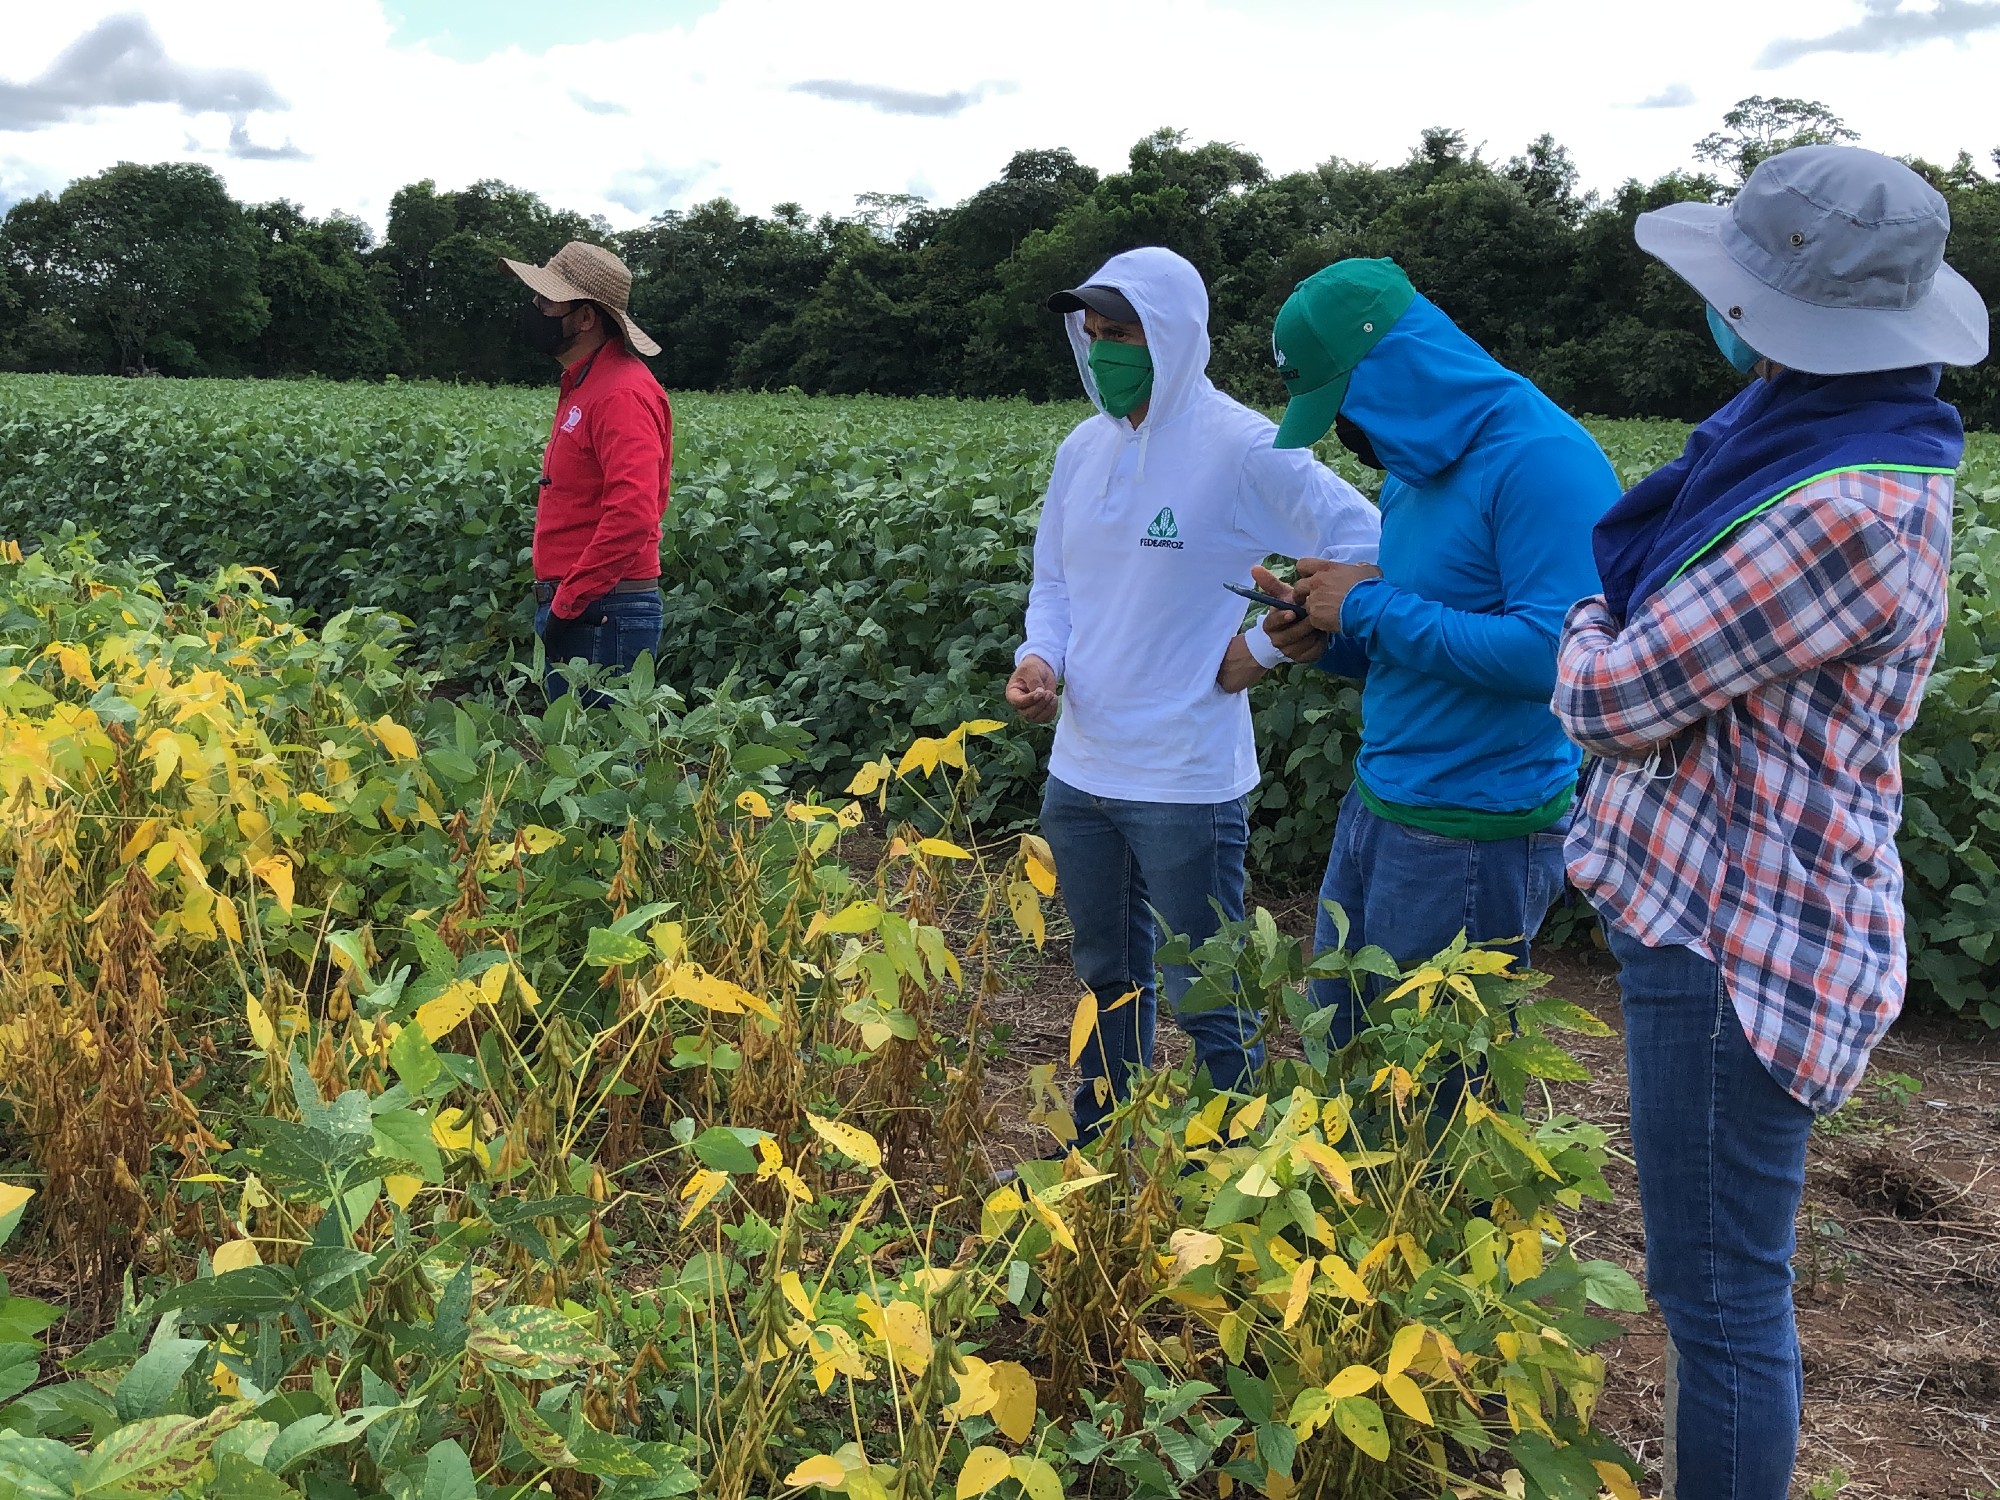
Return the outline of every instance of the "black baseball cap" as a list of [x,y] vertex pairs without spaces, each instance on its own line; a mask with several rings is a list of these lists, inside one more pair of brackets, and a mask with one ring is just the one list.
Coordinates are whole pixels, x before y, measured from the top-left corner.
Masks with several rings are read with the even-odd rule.
[[1061,314],[1090,310],[1117,322],[1138,324],[1142,321],[1134,307],[1124,294],[1115,288],[1100,284],[1087,284],[1077,288],[1060,291],[1050,296],[1045,304],[1049,311]]

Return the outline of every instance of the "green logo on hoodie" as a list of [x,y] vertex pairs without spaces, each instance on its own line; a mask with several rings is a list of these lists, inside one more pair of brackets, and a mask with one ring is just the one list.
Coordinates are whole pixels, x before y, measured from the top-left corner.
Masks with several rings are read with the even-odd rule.
[[1179,551],[1183,545],[1178,539],[1178,529],[1172,507],[1162,507],[1153,519],[1140,545],[1150,547],[1167,547]]

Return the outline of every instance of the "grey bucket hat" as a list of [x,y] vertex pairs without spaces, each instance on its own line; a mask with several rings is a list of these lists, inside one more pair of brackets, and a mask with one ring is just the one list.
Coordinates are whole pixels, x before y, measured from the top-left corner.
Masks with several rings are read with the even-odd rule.
[[1951,221],[1946,203],[1915,171],[1893,159],[1852,146],[1797,147],[1763,161],[1730,204],[1680,203],[1644,214],[1635,223],[1636,243],[1690,283],[1753,349],[1781,366],[1815,374],[1844,374],[1932,364],[1974,365],[1988,354],[1989,314],[1978,292],[1942,259]]

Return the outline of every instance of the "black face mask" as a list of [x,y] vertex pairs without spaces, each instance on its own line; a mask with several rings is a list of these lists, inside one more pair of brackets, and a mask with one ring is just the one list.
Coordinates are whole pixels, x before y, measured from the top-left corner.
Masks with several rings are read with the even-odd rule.
[[1335,432],[1338,440],[1365,466],[1386,472],[1386,465],[1379,459],[1369,437],[1343,413],[1335,417]]
[[513,335],[517,341],[538,352],[553,356],[570,341],[563,328],[566,316],[546,315],[531,303],[517,308],[514,318]]

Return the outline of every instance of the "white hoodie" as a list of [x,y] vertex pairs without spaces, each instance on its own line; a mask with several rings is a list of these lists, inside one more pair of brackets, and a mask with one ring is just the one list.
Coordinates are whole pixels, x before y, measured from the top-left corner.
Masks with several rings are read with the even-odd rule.
[[1246,604],[1222,585],[1251,583],[1250,567],[1274,554],[1372,563],[1376,556],[1380,517],[1361,494],[1303,450],[1275,450],[1273,422],[1218,391],[1205,373],[1210,354],[1207,289],[1189,261],[1161,247],[1116,255],[1087,282],[1119,289],[1140,316],[1155,373],[1149,409],[1139,428],[1104,413],[1087,360],[1089,344],[1080,311],[1066,319],[1083,386],[1100,411],[1077,427],[1059,448],[1037,531],[1025,640],[1015,657],[1040,656],[1063,682],[1062,707],[1049,773],[1093,796],[1166,803],[1218,803],[1247,794],[1260,780],[1247,693],[1225,693],[1215,679],[1226,648],[1243,623]]

